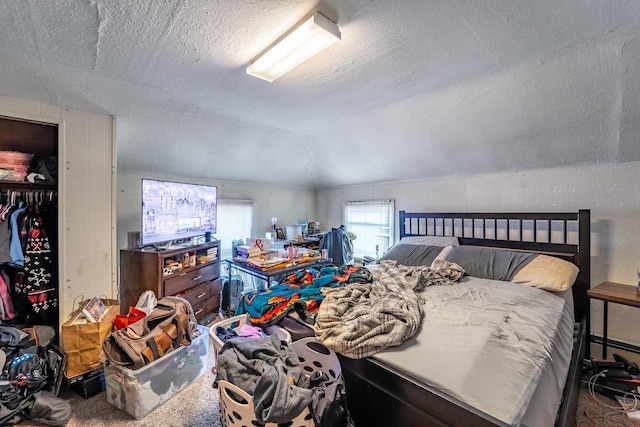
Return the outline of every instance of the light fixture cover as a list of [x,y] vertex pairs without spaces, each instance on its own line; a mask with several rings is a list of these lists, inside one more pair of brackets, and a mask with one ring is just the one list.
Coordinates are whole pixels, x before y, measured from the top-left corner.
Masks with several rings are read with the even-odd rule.
[[247,73],[258,78],[271,82],[304,62],[321,51],[340,40],[341,34],[336,24],[317,12],[290,31],[266,50],[247,67]]

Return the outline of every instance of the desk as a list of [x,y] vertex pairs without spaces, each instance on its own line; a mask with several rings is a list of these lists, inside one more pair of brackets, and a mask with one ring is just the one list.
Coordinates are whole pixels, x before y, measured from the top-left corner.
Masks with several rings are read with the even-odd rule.
[[636,286],[632,286],[618,283],[608,282],[604,282],[587,291],[588,297],[604,301],[603,322],[603,347],[602,358],[606,360],[607,352],[608,303],[610,302],[635,307],[640,307],[640,297],[636,292]]
[[316,266],[329,264],[333,263],[331,259],[325,260],[318,259],[310,261],[304,262],[301,260],[296,261],[296,264],[287,267],[265,270],[246,263],[246,262],[235,259],[227,259],[229,274],[229,281],[231,281],[232,269],[240,270],[246,273],[264,280],[267,282],[267,286],[269,286],[272,278],[282,276],[293,272],[302,269],[312,266]]
[[320,245],[321,238],[305,237],[304,240],[280,240],[275,243],[274,246],[278,244],[282,244],[286,249],[289,245],[300,246],[318,250]]

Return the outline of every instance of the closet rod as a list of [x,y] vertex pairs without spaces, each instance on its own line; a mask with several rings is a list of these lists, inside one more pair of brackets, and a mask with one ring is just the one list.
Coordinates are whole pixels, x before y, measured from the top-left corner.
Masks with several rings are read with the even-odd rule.
[[28,190],[37,191],[42,191],[57,190],[57,183],[34,183],[26,182],[8,181],[4,181],[0,180],[0,191],[12,190],[25,191],[30,191]]

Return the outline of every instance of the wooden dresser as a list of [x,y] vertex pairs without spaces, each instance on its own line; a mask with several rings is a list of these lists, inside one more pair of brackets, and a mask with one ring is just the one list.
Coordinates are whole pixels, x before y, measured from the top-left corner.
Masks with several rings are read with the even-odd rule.
[[[154,249],[146,250],[137,249],[133,250],[124,249],[120,251],[120,295],[121,313],[126,314],[131,306],[135,306],[141,294],[148,290],[153,291],[158,299],[163,297],[176,295],[184,298],[191,303],[198,322],[204,324],[212,320],[219,311],[222,281],[220,277],[219,242],[215,241],[201,244],[160,251]],[[166,269],[170,263],[181,262],[185,253],[196,253],[196,263],[182,268],[171,273]]]

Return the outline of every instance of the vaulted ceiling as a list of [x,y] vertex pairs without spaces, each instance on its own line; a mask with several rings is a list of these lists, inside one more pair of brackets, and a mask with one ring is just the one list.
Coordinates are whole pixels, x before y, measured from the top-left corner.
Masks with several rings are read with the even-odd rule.
[[[365,183],[524,170],[569,165],[640,160],[640,2],[631,0],[429,0],[217,0],[0,0],[0,93],[117,116],[118,170],[146,174],[256,182],[319,188]],[[343,40],[270,84],[245,74],[246,65],[282,34],[316,10],[338,23]]]

